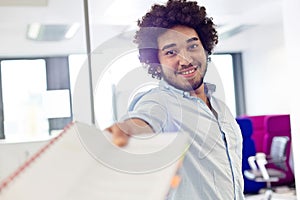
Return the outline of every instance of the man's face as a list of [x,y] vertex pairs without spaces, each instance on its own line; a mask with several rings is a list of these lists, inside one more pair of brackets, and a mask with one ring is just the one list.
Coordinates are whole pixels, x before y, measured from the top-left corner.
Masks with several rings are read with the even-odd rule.
[[158,44],[158,57],[161,65],[162,75],[165,81],[171,85],[179,89],[186,91],[190,91],[195,90],[201,86],[207,69],[207,56],[200,39],[198,35],[194,29],[189,27],[179,25],[181,26],[176,26],[168,30],[159,36],[157,40]]

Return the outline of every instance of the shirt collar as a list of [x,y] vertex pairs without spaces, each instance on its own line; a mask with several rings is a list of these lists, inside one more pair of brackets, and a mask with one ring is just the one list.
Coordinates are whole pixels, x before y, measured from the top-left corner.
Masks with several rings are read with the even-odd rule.
[[[181,94],[186,97],[190,97],[190,93],[189,92],[178,89],[171,85],[166,82],[167,81],[161,80],[159,84],[159,87],[163,89],[170,90],[175,92]],[[216,91],[216,85],[214,84],[204,82],[204,89],[205,93],[209,99],[210,97],[211,99],[212,94]]]

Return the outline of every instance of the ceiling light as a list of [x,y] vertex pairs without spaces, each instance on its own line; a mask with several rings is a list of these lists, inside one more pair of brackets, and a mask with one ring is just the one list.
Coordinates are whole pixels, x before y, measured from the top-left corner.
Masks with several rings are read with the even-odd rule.
[[42,25],[38,23],[34,23],[30,25],[27,32],[27,36],[32,39],[34,39],[38,37],[40,30],[41,26]]
[[80,26],[80,25],[79,23],[76,23],[72,24],[69,28],[67,32],[66,32],[64,37],[67,39],[69,39],[73,37],[76,33],[78,30]]
[[255,25],[244,25],[237,24],[233,25],[230,25],[222,26],[219,28],[218,29],[219,38],[226,39],[227,39],[237,34],[254,26]]
[[79,23],[75,23],[71,25],[67,24],[45,24],[33,23],[29,25],[28,24],[27,33],[27,38],[31,40],[42,41],[59,41],[67,39],[70,39],[75,36],[75,35],[79,29],[80,25]]

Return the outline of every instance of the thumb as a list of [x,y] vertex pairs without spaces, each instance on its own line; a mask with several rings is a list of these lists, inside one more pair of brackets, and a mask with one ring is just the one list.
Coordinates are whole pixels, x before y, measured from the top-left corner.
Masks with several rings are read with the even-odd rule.
[[105,129],[107,131],[109,131],[112,135],[112,140],[114,144],[121,147],[122,146],[123,146],[127,145],[129,137],[129,135],[124,132],[117,124],[115,124]]

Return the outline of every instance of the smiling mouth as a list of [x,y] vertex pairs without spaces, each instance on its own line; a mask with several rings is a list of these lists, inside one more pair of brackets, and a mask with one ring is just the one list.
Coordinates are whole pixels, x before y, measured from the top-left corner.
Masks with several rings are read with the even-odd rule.
[[182,75],[188,75],[192,74],[196,71],[199,66],[194,66],[196,67],[190,67],[186,69],[179,71],[175,72],[176,75],[179,75],[177,74]]

